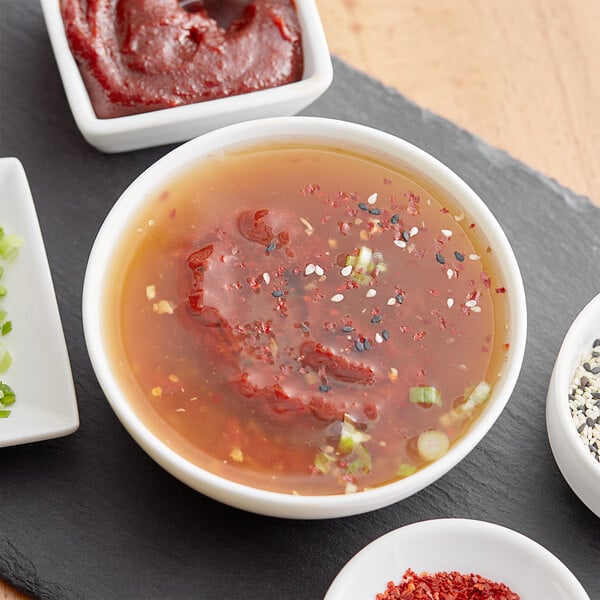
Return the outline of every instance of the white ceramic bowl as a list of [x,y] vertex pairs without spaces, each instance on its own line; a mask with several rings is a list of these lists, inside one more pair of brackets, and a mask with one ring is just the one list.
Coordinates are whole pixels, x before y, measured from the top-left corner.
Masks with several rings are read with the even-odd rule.
[[368,545],[347,563],[329,588],[324,600],[344,600],[351,598],[358,600],[374,600],[377,593],[383,593],[389,580],[397,584],[406,570],[410,568],[417,573],[427,572],[458,571],[466,574],[475,573],[494,581],[504,583],[523,600],[589,600],[589,596],[568,568],[547,550],[537,543],[522,535],[504,527],[484,522],[464,519],[439,519],[412,524],[388,533]]
[[304,66],[303,78],[299,81],[278,87],[235,96],[123,117],[104,119],[97,118],[76,62],[69,48],[60,11],[60,0],[41,0],[42,7],[51,43],[68,101],[77,126],[84,137],[91,145],[104,152],[113,153],[184,141],[216,128],[246,120],[296,114],[315,100],[330,86],[333,74],[330,55],[317,8],[314,0],[295,0],[301,29]]
[[[511,248],[501,228],[485,204],[459,177],[434,158],[407,142],[385,133],[356,124],[322,118],[288,117],[242,123],[208,133],[177,148],[149,168],[120,197],[102,226],[91,253],[85,279],[83,298],[83,322],[88,349],[96,374],[113,409],[134,438],[159,464],[188,485],[218,500],[253,512],[291,518],[327,518],[356,514],[385,506],[414,494],[440,477],[466,456],[488,431],[503,410],[514,388],[523,359],[526,334],[526,303],[520,272]],[[328,147],[339,147],[384,160],[388,157],[402,161],[446,189],[469,213],[494,249],[503,278],[509,290],[510,348],[502,373],[484,410],[470,429],[443,457],[408,478],[355,494],[322,496],[298,496],[253,489],[218,477],[186,461],[153,436],[133,410],[112,371],[103,332],[108,325],[102,315],[103,296],[115,242],[149,195],[167,181],[217,150],[251,144],[286,142],[303,143],[319,142]]]
[[590,301],[575,319],[565,337],[555,363],[547,395],[546,416],[549,441],[557,464],[564,478],[583,503],[598,516],[600,516],[600,463],[595,460],[581,441],[572,419],[568,400],[569,386],[577,367],[586,354],[590,352],[594,340],[600,337],[600,293]]

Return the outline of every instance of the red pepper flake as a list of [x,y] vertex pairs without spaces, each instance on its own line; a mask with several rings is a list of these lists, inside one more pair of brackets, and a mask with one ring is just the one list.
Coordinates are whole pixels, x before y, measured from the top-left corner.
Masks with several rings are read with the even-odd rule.
[[494,582],[478,574],[463,574],[455,571],[451,572],[440,572],[433,574],[424,573],[419,576],[409,568],[404,574],[402,579],[396,586],[392,581],[388,582],[386,591],[376,595],[376,600],[430,600],[434,599],[453,600],[520,600],[520,596],[509,589],[505,584]]
[[470,229],[474,229],[476,227],[476,223],[471,223],[469,226]]
[[495,292],[499,294],[503,294],[507,292],[506,287],[502,286],[504,287],[501,287],[495,288]]
[[384,186],[385,185],[389,185],[393,182],[391,180],[386,177],[386,178],[383,179]]
[[485,287],[489,289],[491,286],[492,282],[490,277],[484,272],[480,273],[480,278]]
[[426,333],[426,331],[422,330],[413,335],[413,339],[416,341],[420,341],[421,340],[425,337]]
[[377,418],[378,414],[377,407],[374,403],[369,403],[364,406],[363,410],[363,414],[369,419],[373,420]]

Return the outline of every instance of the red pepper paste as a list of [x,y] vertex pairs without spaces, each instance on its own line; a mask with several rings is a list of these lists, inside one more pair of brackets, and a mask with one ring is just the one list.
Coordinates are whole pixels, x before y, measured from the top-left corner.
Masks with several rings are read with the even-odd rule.
[[194,4],[193,11],[181,7],[178,0],[61,0],[61,10],[70,47],[77,61],[96,114],[100,118],[110,118],[145,112],[271,88],[299,80],[303,70],[300,26],[293,0],[254,0],[246,5],[241,16],[224,28],[213,18],[200,0]]
[[388,582],[386,591],[377,595],[375,600],[520,600],[520,596],[512,591],[503,583],[497,583],[476,574],[462,574],[458,572],[440,572],[433,574],[424,573],[420,575],[409,569],[404,574],[402,579],[397,585],[392,582]]

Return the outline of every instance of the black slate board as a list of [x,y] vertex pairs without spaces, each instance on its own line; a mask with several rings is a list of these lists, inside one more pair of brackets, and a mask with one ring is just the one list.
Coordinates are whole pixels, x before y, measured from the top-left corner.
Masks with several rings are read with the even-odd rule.
[[0,450],[0,576],[38,599],[124,599],[321,598],[340,568],[366,544],[390,530],[415,521],[443,517],[468,517],[498,523],[530,536],[554,553],[576,574],[592,598],[600,598],[600,521],[573,495],[554,464],[545,431],[545,396],[552,365],[563,336],[579,308],[597,292],[599,209],[478,139],[336,60],[334,86],[305,113],[364,123],[399,135],[432,153],[461,175],[486,201],[511,239],[524,276],[529,310],[529,340],[523,370],[512,399],[492,431],[463,462],[435,484],[404,502],[358,517],[318,522],[278,520],[249,514],[218,504],[189,489],[155,465],[134,443],[115,418],[99,388],[86,353],[81,326],[81,290],[87,256],[101,222],[122,190],[142,171],[170,149],[165,147],[119,155],[102,155],[86,144],[78,133],[65,100],[38,4],[35,0],[0,0],[0,155],[20,157],[28,174],[45,239],[72,363],[81,416],[81,430],[67,438]]

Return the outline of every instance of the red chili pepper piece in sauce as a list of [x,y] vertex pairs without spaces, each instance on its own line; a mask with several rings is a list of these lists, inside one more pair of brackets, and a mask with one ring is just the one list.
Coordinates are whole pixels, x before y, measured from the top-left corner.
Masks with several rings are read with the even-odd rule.
[[313,341],[306,341],[301,345],[302,364],[311,368],[317,372],[323,366],[329,376],[340,381],[368,385],[374,383],[374,374],[371,368],[364,365],[352,362],[341,356],[335,355],[333,351]]

